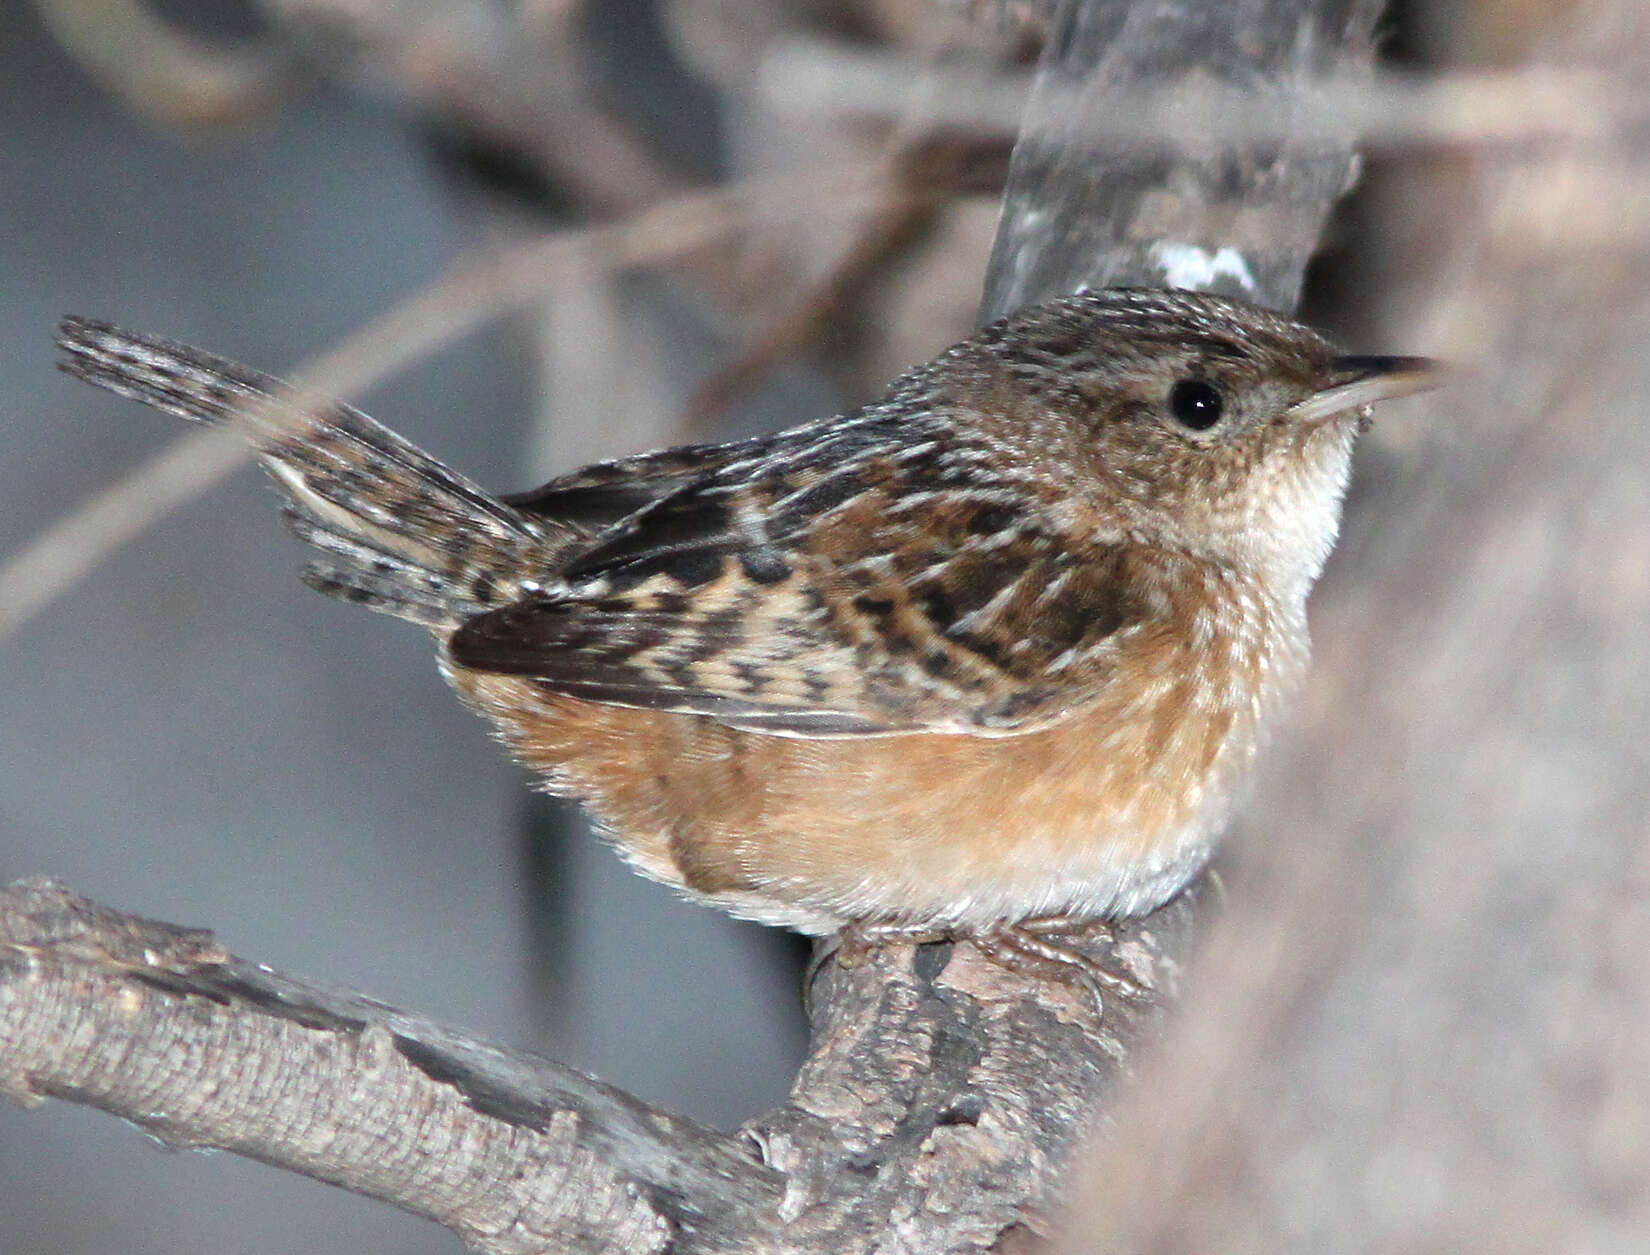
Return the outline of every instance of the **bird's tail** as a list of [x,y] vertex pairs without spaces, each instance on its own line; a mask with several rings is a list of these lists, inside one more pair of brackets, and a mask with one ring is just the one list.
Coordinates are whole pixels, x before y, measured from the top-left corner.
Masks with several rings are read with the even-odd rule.
[[529,519],[354,408],[332,401],[313,402],[279,381],[184,345],[77,318],[61,323],[57,343],[67,354],[60,369],[113,392],[202,424],[240,423],[286,501],[284,515],[294,532],[321,552],[306,566],[305,581],[323,592],[433,627],[450,625],[521,593],[535,577],[549,581],[569,538]]

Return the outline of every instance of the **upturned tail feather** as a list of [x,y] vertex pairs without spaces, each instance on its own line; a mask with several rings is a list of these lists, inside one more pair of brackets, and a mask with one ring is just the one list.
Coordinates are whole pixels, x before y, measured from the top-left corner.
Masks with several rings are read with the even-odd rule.
[[57,342],[67,355],[59,369],[120,395],[205,425],[240,424],[285,500],[283,515],[293,532],[321,552],[307,564],[303,579],[318,591],[432,627],[445,628],[518,595],[529,578],[549,581],[572,535],[524,515],[354,408],[334,401],[302,397],[283,382],[185,345],[82,318],[67,318],[60,325]]

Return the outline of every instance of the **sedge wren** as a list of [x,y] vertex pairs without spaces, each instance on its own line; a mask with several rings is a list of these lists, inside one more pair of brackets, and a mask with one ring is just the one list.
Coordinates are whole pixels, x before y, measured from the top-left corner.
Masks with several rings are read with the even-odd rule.
[[899,379],[881,400],[839,416],[744,441],[678,448],[592,465],[523,495],[493,496],[347,405],[303,403],[279,382],[190,348],[77,318],[62,323],[63,369],[97,385],[193,420],[242,422],[284,500],[286,521],[316,549],[305,578],[321,591],[426,625],[436,636],[442,673],[549,791],[576,797],[639,870],[741,916],[821,934],[850,923],[984,935],[1036,917],[1123,918],[1165,903],[1206,863],[1271,718],[1307,665],[1306,598],[1334,543],[1354,439],[1372,403],[1426,387],[1433,373],[1424,358],[1343,356],[1311,329],[1257,307],[1195,293],[1122,289],[1087,292],[1016,312]]

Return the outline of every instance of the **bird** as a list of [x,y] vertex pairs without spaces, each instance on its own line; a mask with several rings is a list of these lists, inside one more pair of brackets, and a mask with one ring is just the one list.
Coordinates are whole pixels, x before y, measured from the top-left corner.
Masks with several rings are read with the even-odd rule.
[[1335,542],[1354,442],[1376,403],[1435,385],[1438,368],[1425,357],[1347,356],[1310,327],[1255,305],[1194,291],[1114,288],[1084,291],[1011,313],[899,378],[882,398],[843,414],[731,443],[689,445],[597,463],[513,496],[490,493],[348,405],[316,398],[194,348],[74,316],[60,324],[61,369],[103,388],[203,424],[239,424],[284,500],[285,522],[314,549],[303,578],[321,592],[423,625],[435,635],[440,672],[546,790],[581,800],[599,829],[637,870],[731,914],[820,936],[856,926],[910,936],[999,937],[1046,958],[1049,923],[1126,920],[1166,903],[1207,865],[1278,713],[1301,683],[1309,660],[1306,599]]

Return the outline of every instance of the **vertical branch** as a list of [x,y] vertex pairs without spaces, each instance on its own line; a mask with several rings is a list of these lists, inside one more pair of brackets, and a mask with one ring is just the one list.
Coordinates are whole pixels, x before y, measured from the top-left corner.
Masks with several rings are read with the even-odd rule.
[[1294,307],[1305,267],[1333,202],[1346,189],[1355,167],[1351,142],[1287,137],[1262,143],[1221,141],[1177,148],[1097,139],[1098,126],[1115,107],[1138,107],[1147,94],[1163,102],[1218,86],[1287,98],[1296,87],[1350,65],[1367,68],[1380,0],[1172,0],[1151,4],[1066,0],[1052,24],[1016,147],[982,307],[982,320],[1088,285],[1175,286],[1225,293],[1286,311]]

